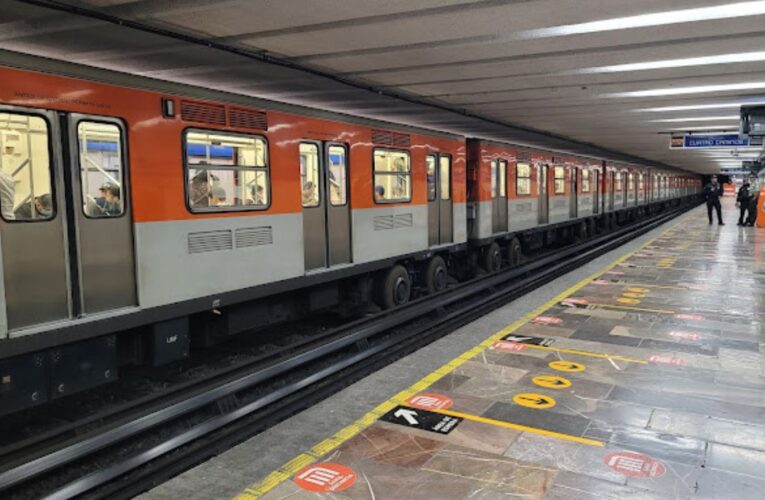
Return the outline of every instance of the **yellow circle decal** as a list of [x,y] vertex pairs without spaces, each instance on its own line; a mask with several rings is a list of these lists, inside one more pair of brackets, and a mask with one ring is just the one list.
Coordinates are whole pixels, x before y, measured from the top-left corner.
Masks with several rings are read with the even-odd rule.
[[624,298],[625,297],[634,298],[642,298],[646,297],[646,294],[640,293],[630,292],[627,292],[623,293]]
[[646,288],[636,287],[630,287],[626,290],[630,292],[641,293],[647,293],[650,291]]
[[621,297],[617,299],[617,302],[625,304],[633,304],[631,305],[639,304],[640,300],[632,298],[630,298]]
[[540,394],[532,393],[522,393],[514,396],[513,399],[515,403],[525,407],[536,409],[546,409],[555,406],[556,402],[552,397]]
[[537,385],[545,388],[556,389],[562,389],[570,387],[572,385],[570,381],[562,377],[551,375],[543,375],[532,378],[532,382]]
[[585,370],[585,365],[579,363],[568,361],[552,361],[547,365],[551,368],[559,371],[570,372],[580,372]]

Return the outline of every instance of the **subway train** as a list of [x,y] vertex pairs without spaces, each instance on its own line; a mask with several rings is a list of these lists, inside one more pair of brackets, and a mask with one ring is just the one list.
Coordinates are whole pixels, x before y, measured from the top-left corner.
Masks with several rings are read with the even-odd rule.
[[701,191],[701,179],[689,174],[529,148],[336,114],[0,51],[0,298],[0,414],[16,412],[115,380],[128,366],[168,364],[237,334],[323,310],[350,313],[373,302],[386,309],[408,302],[412,296],[442,291],[449,282],[514,265],[543,248],[585,238],[691,199]]

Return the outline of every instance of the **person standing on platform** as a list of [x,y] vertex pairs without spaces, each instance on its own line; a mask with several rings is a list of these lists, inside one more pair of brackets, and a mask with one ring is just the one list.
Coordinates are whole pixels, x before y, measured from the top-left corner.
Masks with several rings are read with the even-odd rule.
[[737,225],[742,226],[748,224],[749,217],[748,216],[751,194],[750,189],[750,182],[744,182],[742,186],[739,190],[737,196],[737,201],[736,205],[739,207],[740,213],[739,219]]
[[719,184],[716,175],[711,175],[711,182],[704,187],[704,191],[708,212],[709,224],[713,224],[712,212],[714,207],[716,211],[719,226],[724,224],[722,220],[720,198],[723,194],[723,189],[721,184]]

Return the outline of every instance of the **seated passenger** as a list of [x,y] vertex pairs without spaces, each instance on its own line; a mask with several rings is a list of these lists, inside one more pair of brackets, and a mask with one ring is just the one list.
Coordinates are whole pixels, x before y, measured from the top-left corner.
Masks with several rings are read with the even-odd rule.
[[375,187],[375,201],[378,202],[385,201],[385,190],[383,186],[379,185]]
[[42,219],[46,219],[51,218],[52,214],[52,199],[50,194],[46,193],[35,198],[35,205],[38,216],[38,218]]
[[210,190],[209,199],[209,203],[208,201],[210,207],[225,206],[226,204],[226,191],[221,187],[216,185]]
[[254,185],[251,189],[252,199],[247,202],[251,205],[262,206],[266,205],[265,191],[263,186],[258,185]]
[[98,189],[101,196],[91,201],[88,201],[86,205],[86,214],[92,217],[116,216],[121,215],[122,211],[120,196],[120,188],[111,182],[106,182]]
[[201,170],[189,181],[189,202],[192,207],[205,207],[209,206],[209,202],[210,186],[216,184],[219,180],[216,176],[211,174],[206,170]]
[[316,191],[314,183],[312,181],[308,181],[303,184],[302,198],[302,202],[303,206],[314,206],[318,205],[318,195]]

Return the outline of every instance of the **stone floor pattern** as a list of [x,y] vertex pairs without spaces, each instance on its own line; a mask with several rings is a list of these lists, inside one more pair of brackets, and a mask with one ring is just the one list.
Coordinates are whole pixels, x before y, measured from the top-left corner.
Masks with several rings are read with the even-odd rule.
[[241,498],[289,499],[304,498],[368,499],[579,499],[602,498],[637,499],[670,498],[765,499],[765,372],[762,322],[765,316],[765,231],[748,228],[708,226],[704,216],[673,227],[638,251],[520,326],[491,339],[430,386],[406,400],[387,404],[385,413],[338,446],[289,477],[258,491],[256,484]]

